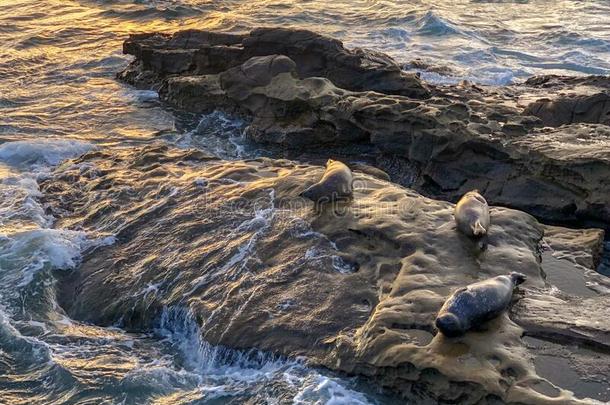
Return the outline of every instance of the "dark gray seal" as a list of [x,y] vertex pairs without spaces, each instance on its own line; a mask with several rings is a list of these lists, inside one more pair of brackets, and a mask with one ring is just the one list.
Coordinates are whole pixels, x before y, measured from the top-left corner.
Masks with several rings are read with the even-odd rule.
[[449,337],[461,336],[471,329],[479,326],[483,323],[496,317],[506,309],[511,302],[514,288],[526,280],[526,276],[520,273],[513,272],[508,275],[499,276],[468,285],[455,291],[446,301],[438,313],[435,324],[439,331]]
[[300,195],[311,200],[317,204],[345,200],[351,199],[353,192],[353,178],[351,170],[342,162],[329,159],[326,164],[326,169],[320,181],[307,189]]

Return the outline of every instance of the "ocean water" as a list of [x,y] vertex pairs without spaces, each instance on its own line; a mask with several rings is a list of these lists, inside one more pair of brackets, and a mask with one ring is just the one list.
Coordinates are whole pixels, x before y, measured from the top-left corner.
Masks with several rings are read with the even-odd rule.
[[259,352],[242,353],[212,347],[201,340],[198,328],[184,308],[167,308],[154,331],[143,335],[78,323],[67,316],[55,300],[55,270],[77,268],[82,255],[114,242],[113,235],[57,229],[43,206],[37,182],[64,160],[91,150],[163,141],[182,147],[198,147],[227,159],[267,153],[241,139],[243,124],[217,113],[202,117],[181,113],[160,104],[156,92],[135,90],[116,81],[113,76],[130,62],[121,52],[121,42],[131,33],[155,30],[169,32],[190,27],[241,33],[257,26],[283,25],[307,28],[339,38],[348,46],[364,46],[388,53],[408,69],[416,65],[425,79],[438,83],[450,83],[465,79],[484,84],[509,84],[540,73],[581,74],[610,74],[610,1],[474,1],[391,1],[171,0],[0,0],[0,404],[203,404],[248,403],[342,404],[393,403],[391,398],[369,390],[363,382],[307,367],[300,360],[276,358]]

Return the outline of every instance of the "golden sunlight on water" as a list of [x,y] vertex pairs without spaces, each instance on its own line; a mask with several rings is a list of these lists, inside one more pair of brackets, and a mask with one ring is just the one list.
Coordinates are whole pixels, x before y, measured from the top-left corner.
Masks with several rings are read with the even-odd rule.
[[[154,31],[168,32],[191,28],[243,32],[258,26],[281,25],[297,25],[341,38],[350,46],[364,45],[387,52],[403,63],[421,56],[435,64],[446,64],[456,77],[438,77],[433,73],[428,74],[432,79],[451,80],[468,77],[485,82],[503,82],[526,76],[539,69],[607,72],[610,67],[608,45],[599,47],[606,55],[588,49],[610,34],[610,29],[591,17],[603,11],[603,5],[568,1],[545,3],[543,10],[535,0],[514,6],[504,3],[423,1],[415,2],[360,1],[312,2],[260,1],[141,1],[47,1],[43,3],[2,0],[0,12],[2,46],[0,50],[1,100],[3,107],[3,138],[7,140],[40,135],[68,137],[104,142],[144,139],[174,127],[173,117],[156,104],[152,94],[138,93],[117,83],[112,76],[129,61],[121,52],[122,41],[131,33]],[[580,22],[588,25],[576,33],[572,16],[581,14]],[[546,61],[545,53],[553,57],[557,54],[566,61],[559,63]]]
[[[397,342],[397,350],[374,355],[370,362],[394,360],[430,344],[417,359],[431,366],[420,373],[431,381],[441,375],[434,368],[447,362],[450,375],[464,369],[496,386],[513,383],[517,372],[531,373],[522,366],[526,353],[513,350],[523,331],[515,325],[493,331],[506,345],[492,353],[484,332],[452,345],[427,329],[412,329],[412,319],[429,312],[447,284],[475,280],[477,272],[526,266],[539,287],[550,280],[563,287],[574,264],[564,260],[556,278],[541,279],[536,245],[542,236],[534,217],[495,207],[497,244],[493,263],[451,254],[462,249],[454,240],[451,203],[426,198],[374,176],[355,186],[355,200],[349,212],[313,218],[309,200],[284,210],[275,193],[289,195],[322,173],[322,168],[282,160],[242,159],[281,155],[271,146],[251,145],[242,134],[249,122],[217,111],[207,116],[180,111],[160,101],[156,90],[131,88],[114,77],[133,60],[121,50],[129,34],[199,29],[242,34],[258,27],[280,26],[305,28],[340,39],[348,47],[363,47],[387,53],[406,69],[418,71],[423,79],[436,84],[459,83],[464,79],[480,84],[502,85],[519,82],[534,74],[610,75],[610,1],[322,0],[0,0],[0,404],[177,404],[276,403],[380,405],[398,403],[399,399],[359,381],[308,366],[297,360],[213,346],[201,336],[241,343],[234,346],[246,349],[255,338],[281,347],[281,335],[270,326],[279,319],[308,346],[329,345],[373,337]],[[321,329],[375,314],[359,329],[337,329],[336,340],[311,339],[309,326],[318,323]],[[607,146],[606,140],[580,139],[571,152],[577,157]],[[281,284],[305,269],[315,272],[314,289],[306,277],[294,288],[283,288]],[[551,131],[539,152],[548,153],[567,148]],[[337,292],[356,299],[335,313],[328,297]],[[581,392],[602,397],[608,389],[597,379]],[[597,294],[583,277],[576,291],[588,300]],[[419,289],[415,300],[401,301],[410,290],[409,276]],[[603,366],[600,354],[593,350],[581,356]],[[155,324],[139,325],[143,313],[156,315]],[[84,275],[91,278],[74,289],[70,282]],[[415,168],[400,166],[405,178],[415,176]],[[521,215],[523,226],[513,228],[512,215]],[[444,384],[449,391],[465,385],[458,374],[459,385]],[[187,303],[200,312],[192,313],[179,306]],[[82,300],[68,309],[73,294]],[[457,266],[465,264],[469,272],[460,275]],[[255,323],[266,332],[253,336]],[[512,106],[534,100],[505,101]],[[319,304],[308,298],[322,292]],[[80,161],[65,160],[92,152]],[[134,318],[113,317],[112,310]],[[380,319],[389,327],[374,329]],[[388,297],[385,308],[374,303]],[[185,148],[204,150],[191,155]],[[208,153],[225,159],[209,160]],[[480,349],[481,357],[467,356]],[[248,313],[249,305],[261,310]],[[408,265],[415,274],[402,271]],[[354,281],[354,290],[344,280]]]

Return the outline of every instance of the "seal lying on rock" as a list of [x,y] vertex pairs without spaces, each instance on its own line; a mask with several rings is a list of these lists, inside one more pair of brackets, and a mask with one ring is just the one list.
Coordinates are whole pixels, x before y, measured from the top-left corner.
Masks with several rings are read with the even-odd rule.
[[473,238],[480,238],[486,235],[489,229],[490,221],[489,208],[487,202],[483,196],[479,194],[478,190],[474,190],[465,194],[458,202],[455,207],[454,215],[457,226],[460,231],[466,235]]
[[311,200],[318,204],[335,201],[348,199],[352,197],[353,191],[353,178],[351,170],[344,163],[330,159],[326,162],[326,170],[319,182],[307,189],[300,195]]
[[526,276],[520,273],[513,272],[509,275],[504,275],[481,281],[459,289],[452,294],[439,311],[435,323],[440,332],[449,337],[455,337],[463,335],[466,331],[479,326],[483,323],[494,318],[504,311],[511,302],[514,288],[526,280]]

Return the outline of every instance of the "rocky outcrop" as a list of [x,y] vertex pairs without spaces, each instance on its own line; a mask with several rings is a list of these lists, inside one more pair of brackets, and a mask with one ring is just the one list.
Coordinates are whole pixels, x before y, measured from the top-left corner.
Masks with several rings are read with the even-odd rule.
[[[488,248],[482,253],[454,227],[453,204],[428,198],[383,179],[381,175],[355,171],[354,201],[317,211],[298,194],[321,177],[324,167],[264,158],[241,161],[223,161],[196,151],[174,149],[164,146],[90,152],[57,168],[41,185],[46,204],[62,228],[115,234],[117,243],[87,253],[79,269],[63,276],[58,287],[60,304],[73,318],[104,325],[118,324],[136,330],[150,330],[164,307],[188,309],[200,325],[203,338],[212,344],[241,349],[255,348],[288,356],[305,356],[310,363],[355,375],[363,375],[417,403],[579,403],[583,402],[538,374],[531,357],[536,353],[522,337],[523,333],[533,336],[560,317],[570,331],[595,329],[595,334],[579,333],[580,342],[594,345],[610,331],[609,320],[600,315],[608,311],[609,299],[596,301],[599,316],[590,317],[588,306],[574,306],[563,314],[560,307],[552,308],[554,318],[548,318],[549,303],[557,299],[540,266],[539,244],[545,231],[530,214],[492,206]],[[516,270],[529,276],[520,289],[522,297],[515,313],[502,315],[481,329],[452,340],[436,333],[433,322],[439,308],[456,287]],[[541,382],[552,388],[552,393],[540,389]],[[568,235],[561,240],[579,239]]]
[[524,112],[538,117],[543,121],[544,125],[556,127],[566,124],[581,123],[589,123],[610,125],[610,78],[603,76],[593,76],[585,79],[577,77],[566,77],[551,75],[546,75],[532,78],[526,81],[524,85],[542,89],[546,92],[545,97],[528,105]]
[[[371,145],[377,149],[377,166],[403,185],[413,187],[425,195],[454,201],[467,191],[476,188],[492,203],[525,210],[543,219],[555,221],[589,221],[607,227],[610,222],[610,162],[608,114],[608,79],[601,77],[575,78],[547,76],[530,79],[525,84],[506,87],[482,87],[467,83],[442,87],[428,86],[415,76],[401,71],[389,57],[365,50],[348,51],[338,41],[303,30],[277,29],[260,29],[246,35],[220,34],[189,30],[172,35],[150,34],[135,35],[125,42],[124,50],[137,58],[119,77],[134,85],[158,88],[162,99],[180,108],[197,112],[219,109],[245,116],[251,120],[246,135],[260,143],[276,144],[295,150],[322,153],[330,146],[362,144]],[[399,168],[411,166],[414,176],[405,176]]]
[[232,67],[238,66],[253,57],[278,54],[287,56],[296,62],[296,69],[300,78],[317,77],[327,77],[339,87],[355,91],[373,90],[383,93],[404,95],[417,98],[429,97],[429,90],[416,74],[404,72],[391,58],[384,54],[364,49],[346,50],[340,41],[305,30],[281,28],[259,28],[246,35],[236,35],[193,30],[182,31],[171,35],[153,33],[132,35],[124,44],[123,52],[136,56],[136,63],[122,76],[129,81],[141,82],[144,77],[131,74],[138,71],[154,73],[156,78],[162,78],[174,74],[218,74]]

